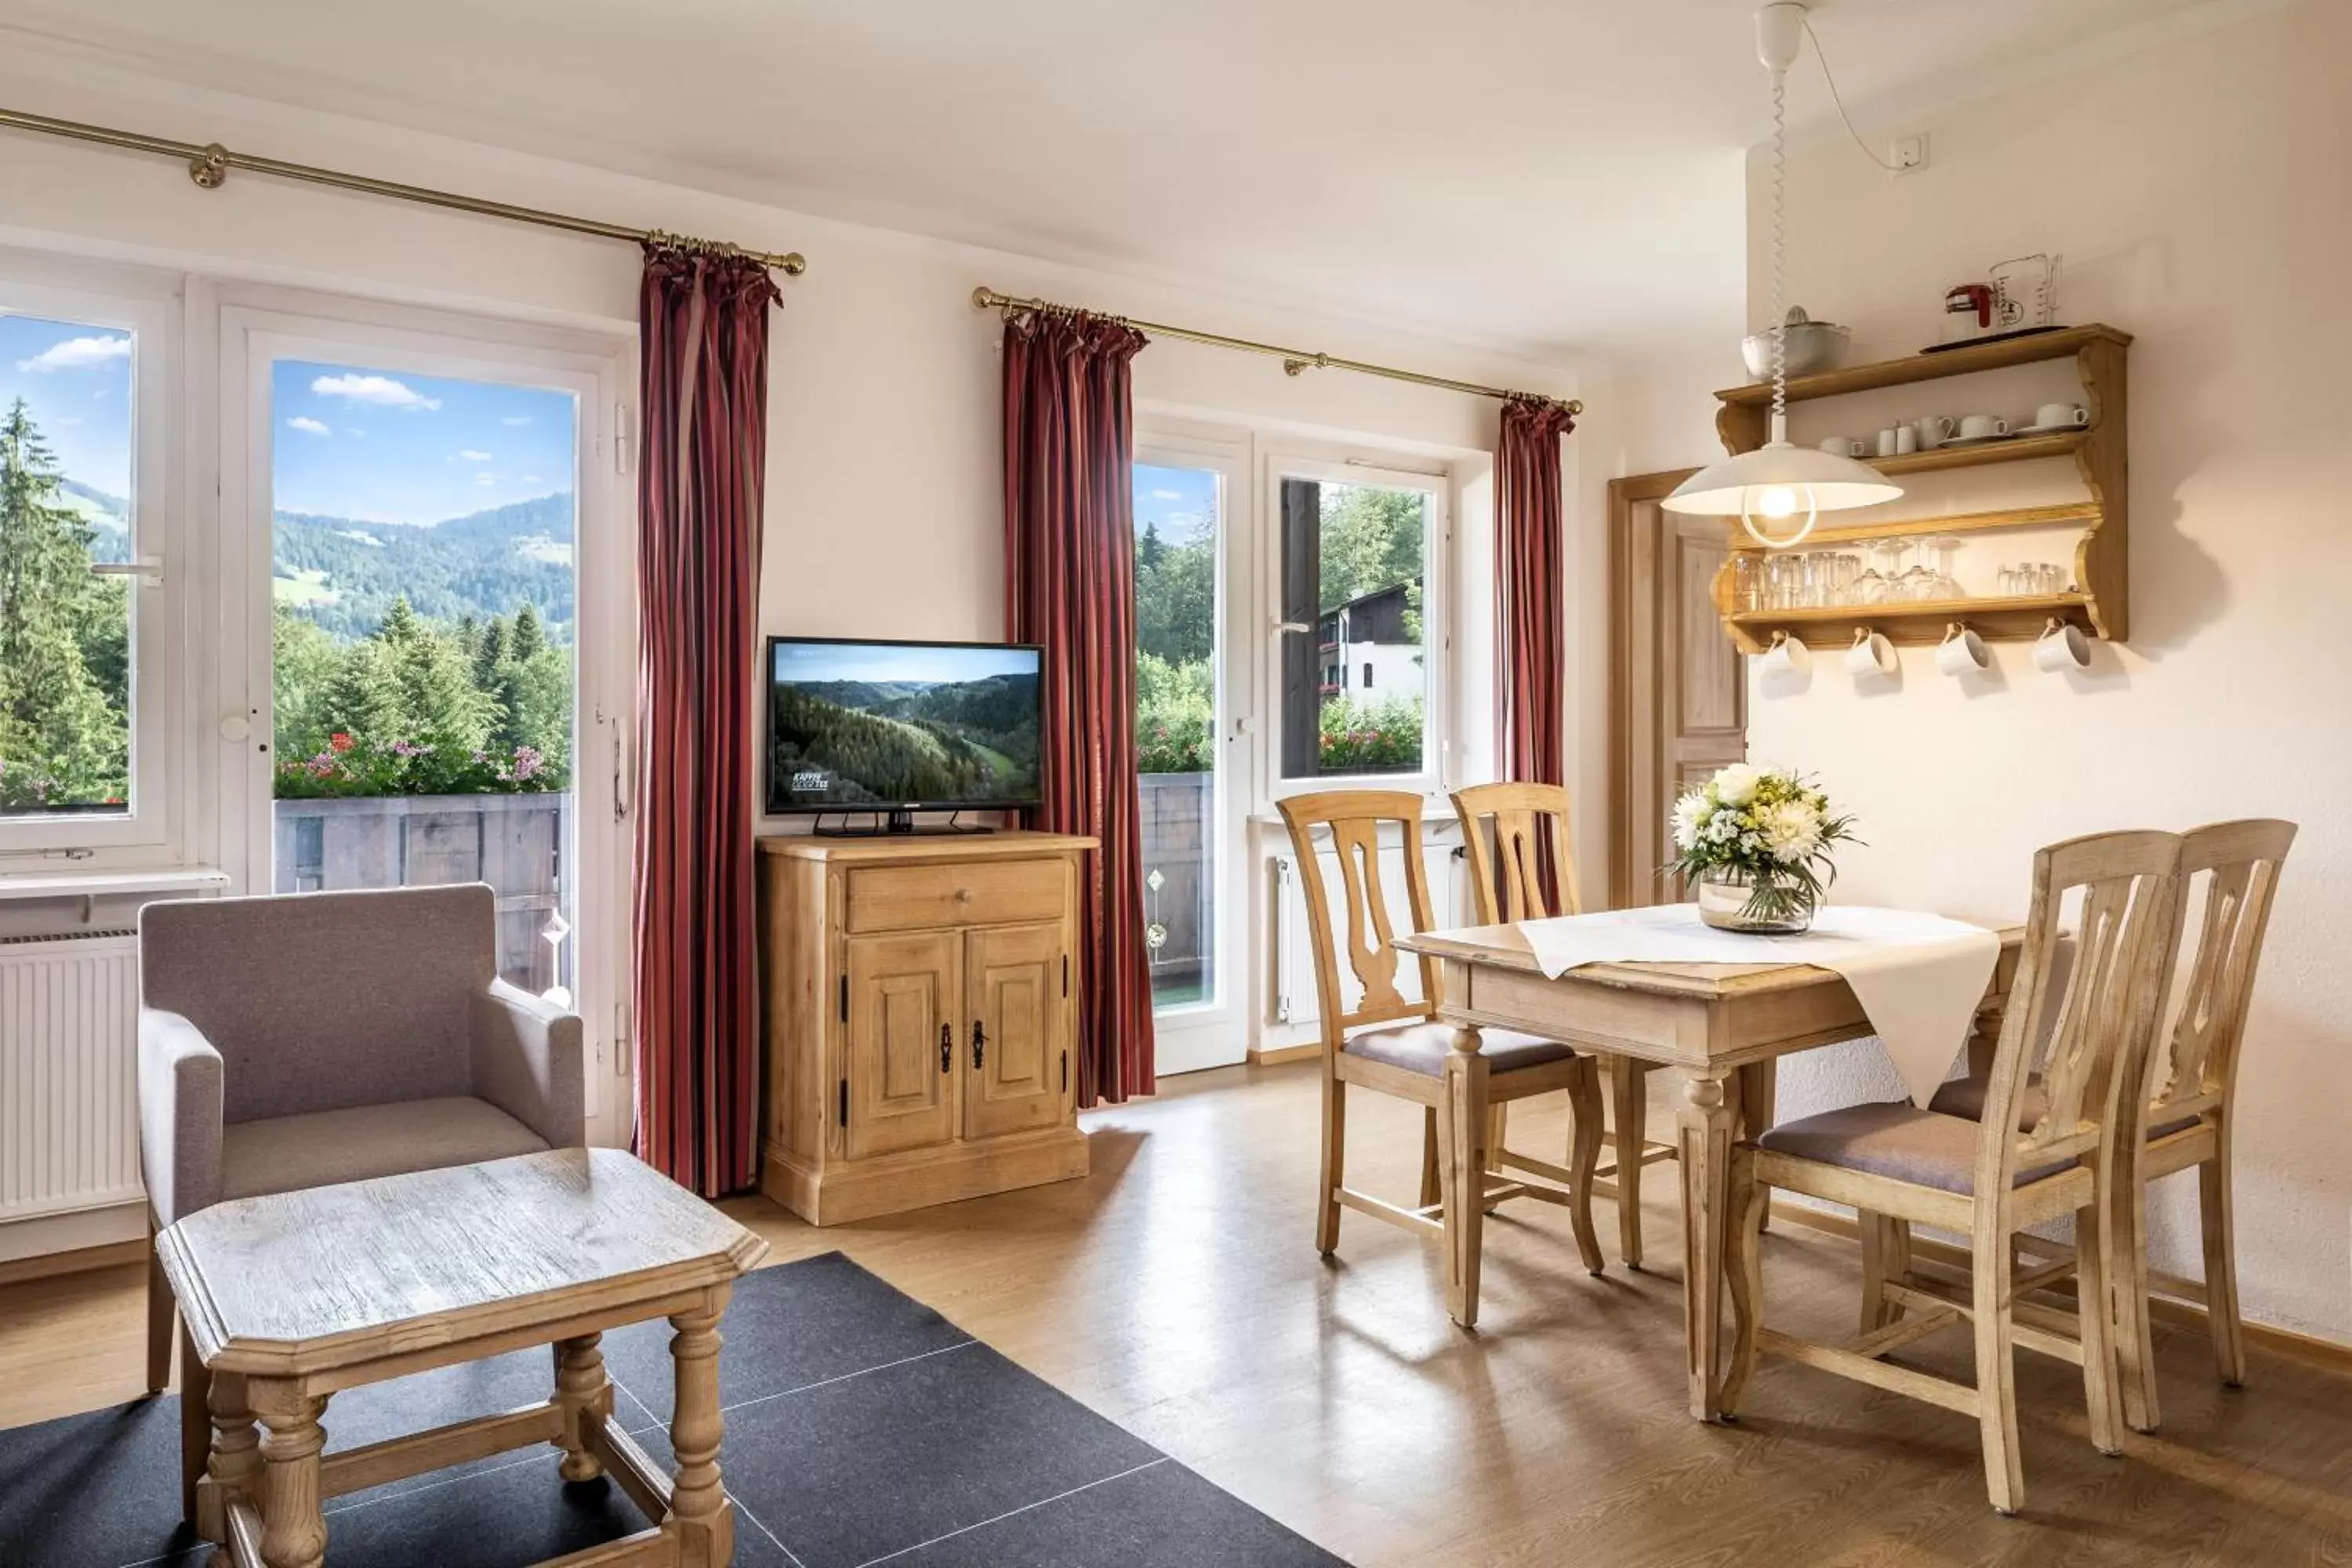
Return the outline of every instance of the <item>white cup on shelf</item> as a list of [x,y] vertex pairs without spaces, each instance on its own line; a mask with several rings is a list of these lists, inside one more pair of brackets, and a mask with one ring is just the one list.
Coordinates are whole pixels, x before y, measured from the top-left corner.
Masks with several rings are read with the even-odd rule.
[[2044,431],[2066,427],[2084,428],[2090,425],[2090,414],[2084,405],[2063,403],[2050,403],[2037,407],[2033,422],[2036,428]]
[[1818,448],[1825,453],[1843,458],[1860,458],[1865,457],[1869,450],[1868,445],[1862,440],[1842,437],[1829,437],[1818,442]]
[[1925,451],[1936,449],[1958,434],[1958,422],[1948,416],[1932,416],[1923,417],[1914,422],[1918,450]]
[[1978,440],[2009,435],[2010,427],[2007,419],[1996,416],[1979,414],[1964,416],[1958,425],[1958,439]]

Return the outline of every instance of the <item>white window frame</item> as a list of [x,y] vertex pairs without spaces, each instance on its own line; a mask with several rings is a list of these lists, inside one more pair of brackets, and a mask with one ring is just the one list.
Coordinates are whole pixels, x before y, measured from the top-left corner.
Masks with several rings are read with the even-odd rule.
[[156,573],[125,577],[132,594],[129,809],[122,814],[0,817],[0,865],[69,860],[92,869],[169,864],[182,848],[184,804],[173,784],[183,773],[187,714],[186,602],[192,575],[182,508],[175,503],[180,475],[174,412],[182,325],[182,281],[177,275],[14,251],[0,251],[0,312],[132,332],[131,559],[160,562]]
[[291,291],[240,288],[225,293],[219,314],[222,704],[249,725],[245,767],[224,764],[221,860],[239,891],[268,891],[274,886],[274,679],[272,634],[272,365],[281,358],[351,363],[415,374],[533,384],[573,393],[579,399],[575,527],[577,618],[572,851],[578,860],[574,970],[588,1051],[586,1100],[591,1142],[625,1144],[630,1132],[627,1007],[632,980],[630,949],[636,621],[634,451],[625,444],[630,416],[624,403],[636,353],[632,339]]
[[[1271,804],[1289,796],[1339,788],[1390,789],[1433,796],[1443,795],[1452,776],[1454,699],[1453,504],[1454,479],[1450,471],[1387,467],[1403,454],[1366,452],[1332,459],[1276,448],[1265,452],[1259,490],[1261,594],[1266,633],[1257,710],[1263,716],[1261,797]],[[1287,479],[1420,491],[1430,499],[1424,551],[1423,631],[1425,697],[1423,767],[1415,773],[1334,774],[1301,779],[1284,778],[1280,609],[1282,597],[1281,485]]]
[[1213,993],[1204,1001],[1155,1011],[1157,1071],[1177,1073],[1242,1062],[1246,1057],[1245,1005],[1252,992],[1247,900],[1243,892],[1246,821],[1254,789],[1257,727],[1244,719],[1256,679],[1250,540],[1255,534],[1248,436],[1210,434],[1139,421],[1133,463],[1216,473],[1221,486],[1215,595],[1216,647],[1213,743],[1216,751],[1210,870],[1214,895]]

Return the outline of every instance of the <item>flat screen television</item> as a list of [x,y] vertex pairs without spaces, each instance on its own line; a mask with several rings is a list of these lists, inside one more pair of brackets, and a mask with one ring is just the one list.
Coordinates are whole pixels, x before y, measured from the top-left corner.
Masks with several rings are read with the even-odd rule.
[[1008,810],[1035,805],[1040,800],[1041,652],[1035,646],[772,637],[766,647],[768,748],[765,807],[770,814],[818,813],[875,814],[890,831],[912,831],[915,811]]

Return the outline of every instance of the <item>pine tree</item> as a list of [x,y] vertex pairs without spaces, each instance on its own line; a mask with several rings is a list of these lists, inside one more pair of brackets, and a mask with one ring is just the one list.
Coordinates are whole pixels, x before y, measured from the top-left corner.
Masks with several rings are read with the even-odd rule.
[[493,690],[497,679],[497,671],[507,657],[507,635],[505,624],[500,618],[493,616],[482,628],[472,652],[472,658],[475,684],[484,690]]
[[535,607],[527,601],[516,613],[509,643],[509,655],[517,664],[527,663],[540,652],[545,642],[543,630]]
[[[0,797],[16,805],[89,804],[124,799],[128,792],[127,595],[121,585],[90,576],[92,531],[58,499],[58,472],[21,397],[0,424]],[[89,667],[93,655],[102,663],[97,674]]]

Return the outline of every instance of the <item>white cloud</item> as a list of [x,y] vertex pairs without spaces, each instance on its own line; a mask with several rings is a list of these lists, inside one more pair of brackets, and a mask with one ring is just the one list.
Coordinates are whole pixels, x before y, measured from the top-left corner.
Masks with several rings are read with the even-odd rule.
[[492,487],[498,485],[500,481],[499,477],[494,474],[487,473],[477,474],[476,479],[477,485],[484,487]]
[[441,405],[440,400],[424,395],[398,380],[375,374],[348,374],[317,378],[310,388],[314,395],[341,398],[352,402],[407,410],[437,410]]
[[1150,499],[1167,501],[1180,500],[1183,499],[1182,492],[1168,489],[1156,489],[1150,492]]
[[546,482],[541,477],[535,475],[525,475],[520,477],[520,482],[526,485],[540,485]]
[[33,356],[16,362],[17,371],[44,374],[59,371],[93,368],[129,357],[133,344],[130,336],[94,336],[71,339],[58,342]]
[[471,462],[488,462],[493,460],[493,455],[489,452],[475,449],[461,449],[456,455],[457,459]]
[[510,427],[527,426],[534,422],[531,416],[512,416],[503,417],[500,421],[502,425]]
[[286,423],[289,428],[315,436],[328,437],[332,435],[331,427],[320,421],[306,416],[297,416],[288,419]]

